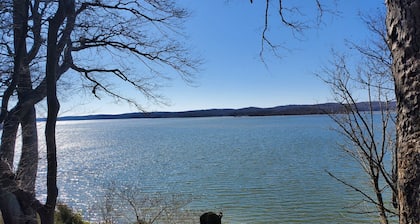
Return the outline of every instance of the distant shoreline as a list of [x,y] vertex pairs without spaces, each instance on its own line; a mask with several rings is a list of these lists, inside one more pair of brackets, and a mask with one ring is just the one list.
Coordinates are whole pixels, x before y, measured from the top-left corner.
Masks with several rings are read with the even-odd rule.
[[[176,112],[140,112],[117,114],[102,114],[78,116],[65,116],[57,118],[59,121],[82,120],[93,120],[116,119],[148,118],[181,118],[204,117],[217,117],[228,116],[232,117],[247,116],[267,116],[302,115],[328,114],[337,113],[343,113],[343,105],[336,103],[325,103],[323,104],[301,105],[289,105],[266,108],[250,107],[235,109],[216,109],[196,110]],[[369,111],[371,107],[375,111],[379,111],[381,107],[386,103],[382,102],[371,102],[371,106],[366,102],[356,103],[356,105],[359,111]],[[395,110],[395,102],[389,103],[391,108]],[[45,121],[47,118],[41,118],[40,121]]]

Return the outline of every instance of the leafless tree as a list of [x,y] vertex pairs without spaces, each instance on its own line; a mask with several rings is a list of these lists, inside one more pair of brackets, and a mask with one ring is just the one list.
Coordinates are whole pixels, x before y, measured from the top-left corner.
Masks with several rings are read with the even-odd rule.
[[142,190],[137,187],[130,185],[118,185],[115,183],[111,183],[106,189],[105,193],[101,198],[98,205],[96,206],[100,211],[102,222],[106,224],[127,222],[128,223],[148,224],[165,223],[177,224],[178,223],[196,223],[198,219],[200,212],[198,211],[193,212],[184,207],[192,200],[184,195],[168,195],[155,193],[153,194],[142,192]]
[[[394,216],[398,214],[393,208],[389,208],[389,204],[386,195],[396,194],[396,189],[395,180],[393,174],[393,158],[395,147],[394,117],[395,109],[393,90],[390,86],[389,77],[383,77],[379,74],[373,73],[365,67],[359,68],[352,70],[350,64],[344,56],[336,54],[330,68],[323,71],[327,78],[325,80],[331,88],[336,101],[342,105],[342,112],[339,114],[329,114],[338,127],[334,128],[344,137],[344,141],[339,143],[340,148],[353,158],[367,175],[372,191],[368,190],[362,186],[358,186],[354,183],[345,181],[345,177],[337,177],[333,173],[327,172],[333,177],[354,190],[362,194],[364,199],[373,204],[376,208],[380,218],[380,223],[388,223],[388,219],[390,215]],[[358,107],[362,105],[356,97],[367,97],[365,104],[369,109],[362,112]]]
[[[386,41],[386,31],[384,14],[380,10],[377,15],[368,15],[362,17],[372,35],[364,44],[360,43],[349,42],[349,52],[354,52],[351,58],[357,58],[352,64],[347,56],[334,52],[331,64],[323,70],[323,80],[330,86],[335,101],[342,105],[343,111],[339,114],[329,114],[337,126],[336,130],[345,138],[345,142],[339,143],[340,147],[359,164],[369,179],[371,192],[350,182],[345,181],[344,177],[339,178],[329,171],[328,174],[363,195],[364,199],[375,206],[379,216],[380,223],[389,223],[389,217],[398,215],[395,202],[393,209],[388,206],[386,195],[390,192],[394,197],[397,193],[396,181],[395,136],[395,118],[395,95],[391,71],[392,59]],[[363,112],[359,110],[360,103],[358,99],[365,100],[368,110]]]
[[[337,125],[336,130],[344,136],[345,142],[339,143],[341,148],[359,163],[369,179],[371,192],[350,182],[345,181],[344,177],[339,178],[329,171],[328,174],[363,195],[364,199],[375,206],[379,216],[380,223],[388,223],[390,215],[394,216],[399,214],[393,208],[389,208],[386,196],[386,192],[396,195],[397,191],[395,179],[396,162],[395,157],[395,123],[395,95],[391,71],[392,60],[389,49],[386,43],[386,31],[383,13],[379,12],[377,16],[371,15],[362,17],[373,36],[364,44],[349,42],[349,51],[356,53],[350,58],[357,58],[352,64],[344,54],[333,53],[333,59],[330,65],[324,69],[322,75],[318,75],[330,86],[335,101],[341,104],[343,109],[342,113],[329,115]],[[358,107],[359,98],[364,99],[369,110],[361,112]]]
[[[35,211],[41,216],[42,223],[51,223],[57,196],[56,175],[57,169],[55,135],[55,124],[59,107],[56,94],[57,82],[64,74],[73,75],[79,74],[84,81],[82,85],[91,88],[91,92],[98,98],[104,93],[134,105],[140,108],[139,102],[135,99],[110,89],[110,83],[126,83],[151,100],[159,101],[160,97],[153,92],[159,84],[159,78],[166,78],[169,72],[179,74],[187,81],[191,79],[200,61],[190,56],[189,52],[179,40],[182,35],[182,23],[189,14],[170,0],[158,1],[101,0],[85,1],[63,0],[5,0],[0,3],[0,68],[2,97],[0,121],[3,125],[0,149],[0,208],[6,223],[35,223]],[[35,105],[47,97],[48,113],[46,132],[48,170],[47,175],[47,200],[44,205],[35,198],[35,185],[38,163],[38,138]],[[14,162],[17,133],[21,126],[22,149],[18,165]]]
[[[396,113],[397,115],[396,123],[397,169],[396,174],[397,202],[398,200],[400,224],[413,223],[420,223],[420,130],[420,89],[419,75],[420,67],[420,32],[418,32],[418,25],[420,22],[420,5],[418,0],[386,0],[386,41],[393,59],[391,68],[397,105]],[[287,10],[283,7],[287,2],[293,5],[293,1],[279,0],[274,5],[274,1],[266,0],[266,18],[269,10],[276,10],[283,25],[298,31],[293,25],[300,22],[288,22],[290,17],[284,17]],[[316,6],[319,10],[319,15],[323,15],[324,9],[323,10],[324,1],[318,0],[314,0]],[[262,42],[266,43],[270,46],[276,46],[266,41],[265,28],[262,34]],[[269,21],[266,19],[266,28]],[[255,4],[258,2],[250,2]]]

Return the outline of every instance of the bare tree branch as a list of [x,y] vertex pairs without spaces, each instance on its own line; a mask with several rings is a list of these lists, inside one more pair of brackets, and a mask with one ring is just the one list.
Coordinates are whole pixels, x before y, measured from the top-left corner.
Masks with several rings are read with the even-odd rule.
[[[23,133],[22,153],[15,181],[18,187],[31,193],[32,200],[21,199],[15,192],[9,192],[15,203],[23,206],[20,215],[29,214],[20,221],[32,223],[37,219],[33,209],[37,210],[43,223],[52,223],[51,219],[56,202],[56,169],[54,121],[57,117],[56,81],[71,70],[75,75],[80,74],[84,81],[88,81],[92,87],[92,94],[99,97],[99,90],[118,100],[124,101],[131,105],[135,105],[141,110],[141,104],[135,96],[127,97],[117,90],[113,90],[108,83],[116,82],[125,84],[155,103],[164,99],[154,91],[160,85],[154,77],[169,77],[170,73],[175,73],[187,81],[191,81],[201,61],[192,56],[179,37],[185,37],[182,31],[182,25],[188,15],[186,9],[178,8],[173,0],[154,1],[142,0],[81,1],[67,0],[52,1],[36,0],[29,1],[7,0],[0,2],[0,87],[3,91],[0,116],[0,123],[4,123],[0,151],[0,157],[12,167],[16,166],[13,160],[18,127],[21,123],[23,129],[30,128],[32,129]],[[34,106],[48,95],[49,108],[48,131],[46,130],[48,167],[48,185],[46,205],[25,203],[35,199],[35,187],[25,183],[34,183],[38,165],[38,147]],[[0,209],[5,210],[13,204],[0,203]],[[89,56],[93,51],[98,58],[95,62]],[[114,58],[106,63],[102,58]],[[0,186],[0,191],[6,190]]]
[[[339,178],[328,172],[330,176],[356,191],[362,194],[367,201],[375,205],[380,218],[380,223],[388,223],[389,214],[394,215],[398,213],[392,209],[388,209],[384,200],[385,190],[390,190],[392,194],[396,194],[395,180],[392,173],[394,165],[388,166],[386,158],[390,158],[388,153],[393,153],[393,149],[395,140],[389,132],[389,124],[393,121],[392,117],[393,109],[390,104],[395,98],[393,89],[391,87],[390,68],[387,62],[387,48],[380,48],[383,52],[374,52],[371,47],[366,48],[360,45],[352,44],[352,49],[356,50],[361,61],[354,64],[349,63],[346,56],[338,54],[334,52],[333,56],[334,58],[329,67],[323,69],[323,74],[328,78],[319,75],[330,87],[337,102],[342,103],[343,107],[343,113],[339,114],[331,114],[330,116],[337,126],[337,131],[342,134],[346,142],[340,144],[340,147],[354,159],[358,163],[368,176],[371,186],[372,194],[370,194],[351,183]],[[357,107],[358,99],[355,97],[363,92],[369,109],[367,112],[361,112]],[[381,40],[382,37],[379,32],[373,32]],[[381,45],[387,45],[383,41]],[[392,171],[387,171],[392,167]]]
[[[338,13],[334,10],[327,10],[321,0],[313,0],[314,7],[317,11],[317,16],[314,18],[306,18],[306,17],[299,7],[294,5],[296,3],[289,3],[293,1],[279,0],[275,3],[269,0],[264,1],[264,20],[263,29],[261,33],[261,42],[260,57],[264,63],[264,53],[266,50],[266,46],[275,56],[280,57],[280,49],[287,49],[284,45],[279,44],[275,44],[269,36],[269,28],[273,22],[271,21],[277,21],[277,17],[282,25],[287,28],[286,30],[291,32],[294,37],[298,39],[298,36],[304,35],[305,30],[319,26],[325,13],[329,13],[333,15]],[[270,16],[271,9],[275,10],[277,16]],[[311,25],[309,21],[316,21],[315,25]]]

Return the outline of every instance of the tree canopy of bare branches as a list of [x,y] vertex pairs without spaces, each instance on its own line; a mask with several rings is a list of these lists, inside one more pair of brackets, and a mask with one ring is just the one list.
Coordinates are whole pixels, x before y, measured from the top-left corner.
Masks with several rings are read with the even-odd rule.
[[[391,80],[393,81],[397,105],[396,114],[397,114],[396,125],[396,149],[397,171],[396,184],[400,223],[420,223],[420,183],[420,139],[419,134],[420,126],[420,113],[418,113],[420,106],[420,83],[418,80],[420,68],[420,53],[419,45],[420,35],[417,24],[420,24],[420,5],[418,1],[414,0],[385,0],[386,10],[386,30],[383,37],[387,44],[392,58],[391,66],[392,76]],[[285,17],[286,10],[283,6],[287,3],[294,5],[292,1],[279,0],[277,4],[272,4],[272,1],[266,0],[266,19],[265,26],[267,29],[269,10],[275,10],[279,12],[278,17],[284,26],[293,28],[293,24],[299,25],[299,22],[290,23],[289,17]],[[263,30],[261,40],[264,45],[267,43],[272,49],[276,50],[276,45],[271,44],[271,37],[267,40],[266,29]],[[320,13],[318,14],[323,16],[323,1],[315,1]],[[368,54],[373,52],[366,48]],[[373,32],[383,32],[383,30],[377,30]],[[257,2],[251,1],[252,5]]]
[[[134,98],[112,89],[111,84],[126,84],[142,94],[149,100],[160,101],[160,96],[153,91],[160,85],[159,81],[169,77],[172,72],[190,82],[201,60],[193,58],[183,39],[182,26],[189,13],[185,10],[176,6],[176,2],[169,0],[160,1],[102,0],[85,1],[65,0],[5,0],[0,3],[0,88],[3,93],[1,99],[0,121],[3,125],[0,150],[1,174],[0,184],[1,210],[5,220],[11,223],[34,223],[36,210],[40,215],[43,223],[51,223],[57,195],[55,181],[56,172],[55,123],[59,106],[56,94],[57,83],[63,75],[78,75],[82,81],[81,86],[88,87],[94,96],[100,98],[104,93],[118,100],[122,100],[141,108],[141,104]],[[48,114],[46,131],[48,167],[48,198],[46,204],[41,204],[35,197],[35,184],[39,156],[38,148],[35,104],[46,98],[48,105]],[[18,164],[14,162],[18,127],[21,127],[22,149]],[[43,218],[44,214],[49,214],[49,218]]]
[[[319,75],[330,87],[335,101],[343,105],[343,113],[330,115],[337,125],[336,130],[344,136],[345,141],[337,144],[358,163],[367,175],[372,191],[368,192],[363,188],[345,180],[345,177],[338,177],[329,171],[328,174],[352,189],[360,193],[366,201],[374,205],[378,214],[380,223],[389,223],[389,217],[399,215],[394,208],[389,208],[386,195],[397,195],[396,184],[395,129],[391,128],[395,126],[395,96],[392,79],[391,68],[392,60],[389,49],[386,43],[386,29],[383,14],[379,13],[378,17],[370,15],[362,17],[372,34],[372,38],[365,43],[359,43],[349,42],[349,51],[355,53],[352,57],[333,52],[331,63]],[[360,112],[356,104],[361,100],[367,102],[370,110],[366,112]],[[352,64],[350,58],[357,58]],[[379,105],[379,111],[373,108]],[[395,199],[394,207],[397,208]]]

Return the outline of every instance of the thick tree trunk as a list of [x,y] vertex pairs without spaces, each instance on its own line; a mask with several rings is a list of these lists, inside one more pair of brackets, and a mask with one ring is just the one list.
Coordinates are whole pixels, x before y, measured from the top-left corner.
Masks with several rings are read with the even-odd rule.
[[23,224],[36,224],[36,217],[32,214],[35,214],[32,206],[39,206],[39,202],[35,200],[34,195],[30,193],[20,190],[15,180],[15,176],[12,171],[8,163],[0,160],[0,207],[4,223]]
[[[31,202],[35,195],[35,183],[37,170],[38,154],[38,147],[35,110],[33,103],[30,109],[24,112],[13,110],[5,116],[4,130],[2,134],[1,158],[6,160],[2,164],[3,168],[1,174],[1,184],[0,188],[2,200],[0,204],[0,208],[7,223],[36,223],[36,213],[32,206]],[[32,83],[27,56],[26,37],[27,39],[29,12],[29,1],[25,0],[13,0],[14,48],[14,67],[11,85],[8,90],[12,91],[16,88],[19,101],[22,101],[29,96],[32,89]],[[17,130],[20,122],[22,129],[22,150],[21,157],[18,168],[18,175],[8,175],[8,171],[11,173],[14,166],[14,154]],[[2,110],[7,108],[2,104]],[[20,196],[25,195],[25,197]]]
[[23,118],[21,122],[22,130],[22,152],[19,163],[17,173],[17,179],[19,183],[20,188],[25,191],[35,194],[35,183],[37,174],[38,162],[38,139],[37,135],[36,114],[34,106],[32,107]]
[[9,167],[8,161],[0,160],[0,207],[2,214],[3,219],[5,223],[24,223],[21,219],[24,215],[21,208],[20,204],[16,196],[12,193],[15,189],[11,186],[10,182],[14,180],[14,176],[12,172],[10,165]]
[[395,89],[396,93],[398,114],[396,127],[397,131],[397,178],[398,200],[400,219],[400,223],[420,223],[420,135],[420,25],[420,1],[416,0],[387,0],[387,14],[388,42],[393,58],[393,65],[392,70],[395,81]]
[[[22,133],[22,147],[20,160],[18,165],[17,176],[16,176],[19,182],[19,185],[22,190],[34,193],[35,191],[35,184],[38,162],[38,143],[36,121],[36,114],[34,104],[28,106],[28,110],[24,112],[26,113],[16,112],[20,114],[19,121],[21,125]],[[17,93],[19,102],[23,102],[25,99],[34,97],[30,95],[33,89],[27,50],[26,41],[17,41],[15,48],[17,48],[21,51],[19,55],[19,59],[14,62],[19,64],[18,65],[15,70],[15,74],[14,78],[17,79]],[[17,15],[14,24],[19,24],[22,30],[18,32],[27,33],[29,4],[27,1],[15,0],[15,7],[21,7],[20,11],[24,11],[27,16]],[[16,2],[26,2],[26,5],[22,4]],[[19,39],[17,36],[15,39]]]
[[2,216],[4,223],[15,223],[17,224],[22,223],[26,223],[20,218],[25,216],[24,215],[17,199],[15,195],[11,193],[0,189],[0,207],[5,209],[2,209]]
[[1,139],[0,154],[0,159],[6,162],[10,166],[8,167],[13,167],[14,159],[15,147],[17,134],[19,123],[16,116],[13,115],[15,114],[9,114],[6,118],[4,122]]
[[[27,28],[28,14],[29,6],[27,1],[14,0],[13,3],[13,35],[14,57],[14,65],[11,83],[7,90],[9,94],[5,94],[8,99],[12,94],[15,89],[18,82],[21,74],[26,73],[24,70],[29,68],[25,66],[26,48],[26,41],[28,26]],[[16,136],[17,130],[19,123],[18,117],[13,113],[7,113],[7,106],[9,102],[3,101],[2,104],[2,115],[5,119],[4,124],[4,129],[2,135],[2,139],[0,151],[1,159],[6,160],[10,167],[13,167],[14,152],[15,148]]]
[[[22,143],[21,154],[16,174],[17,185],[20,193],[22,191],[30,193],[35,198],[35,184],[38,166],[38,143],[36,121],[36,114],[34,104],[32,104],[26,112],[22,114],[18,119],[21,125],[22,135],[21,133]],[[15,0],[14,3],[15,12],[14,16],[15,32],[19,32],[15,39],[15,49],[19,49],[19,59],[15,58],[15,63],[18,65],[14,71],[14,79],[17,79],[17,92],[19,102],[31,97],[30,94],[32,91],[32,80],[28,58],[26,38],[27,29],[29,17],[28,15],[29,5],[29,1]],[[31,207],[30,203],[18,199],[25,217],[26,223],[36,223],[36,211]]]

